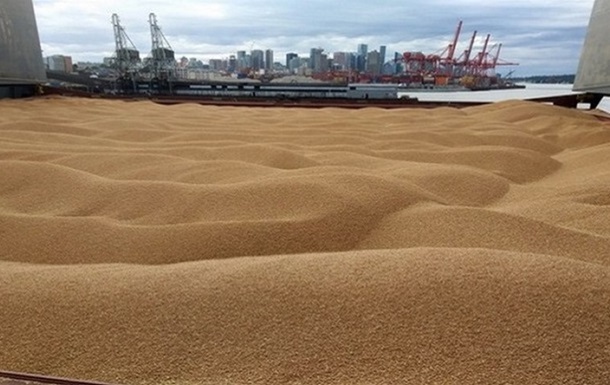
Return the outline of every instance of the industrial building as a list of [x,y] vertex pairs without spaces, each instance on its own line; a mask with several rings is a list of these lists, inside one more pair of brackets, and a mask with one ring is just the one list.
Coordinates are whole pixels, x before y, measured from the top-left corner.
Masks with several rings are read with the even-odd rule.
[[13,97],[30,96],[35,90],[35,86],[46,79],[45,70],[32,0],[1,0],[0,6],[0,97]]
[[50,71],[57,71],[67,73],[71,73],[73,70],[73,64],[71,56],[57,55],[53,55],[45,58],[46,67]]
[[583,91],[592,93],[610,95],[610,42],[608,38],[610,35],[610,0],[596,0],[593,7],[586,38],[581,57],[574,86],[574,91]]

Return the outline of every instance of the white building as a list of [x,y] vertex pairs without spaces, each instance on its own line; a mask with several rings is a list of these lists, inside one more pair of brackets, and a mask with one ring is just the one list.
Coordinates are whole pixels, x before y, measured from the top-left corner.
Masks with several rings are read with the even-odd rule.
[[73,70],[72,59],[70,56],[58,55],[52,55],[54,56],[49,56],[45,59],[48,70],[68,73],[72,73]]

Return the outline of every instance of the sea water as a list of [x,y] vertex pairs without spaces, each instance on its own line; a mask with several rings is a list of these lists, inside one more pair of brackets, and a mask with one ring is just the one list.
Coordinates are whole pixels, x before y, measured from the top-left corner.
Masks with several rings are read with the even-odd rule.
[[455,102],[496,102],[506,100],[524,100],[548,97],[576,94],[580,94],[583,92],[576,92],[572,91],[573,84],[541,84],[521,83],[527,88],[499,90],[452,92],[411,92],[399,93],[399,96],[407,95],[411,97],[415,97],[421,101],[442,102],[446,101]]

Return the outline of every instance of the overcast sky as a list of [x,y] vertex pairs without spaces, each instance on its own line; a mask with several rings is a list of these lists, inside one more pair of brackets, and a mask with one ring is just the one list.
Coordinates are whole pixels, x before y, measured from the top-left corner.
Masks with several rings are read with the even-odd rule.
[[590,14],[594,0],[339,0],[64,0],[34,0],[43,55],[63,54],[72,56],[74,61],[100,61],[115,50],[111,14],[117,13],[129,37],[144,57],[150,50],[148,15],[154,11],[164,34],[179,57],[195,57],[204,61],[213,58],[225,58],[239,50],[274,49],[276,61],[284,62],[286,52],[295,52],[307,56],[311,47],[322,47],[326,52],[355,51],[359,43],[368,44],[371,51],[383,44],[388,45],[388,59],[393,52],[420,51],[427,53],[441,52],[453,38],[459,20],[465,21],[457,52],[465,50],[474,30],[478,31],[479,51],[486,33],[492,34],[492,44],[503,43],[501,59],[521,64],[516,67],[500,67],[499,74],[515,69],[515,76],[575,73]]

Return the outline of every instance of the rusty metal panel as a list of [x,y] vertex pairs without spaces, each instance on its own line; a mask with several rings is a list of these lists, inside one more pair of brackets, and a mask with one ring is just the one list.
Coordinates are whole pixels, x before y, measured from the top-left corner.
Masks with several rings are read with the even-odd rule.
[[610,0],[596,0],[594,4],[585,42],[581,55],[580,61],[574,87],[574,91],[585,91],[610,94]]
[[0,0],[0,83],[8,79],[33,81],[46,79],[41,49],[32,0]]

